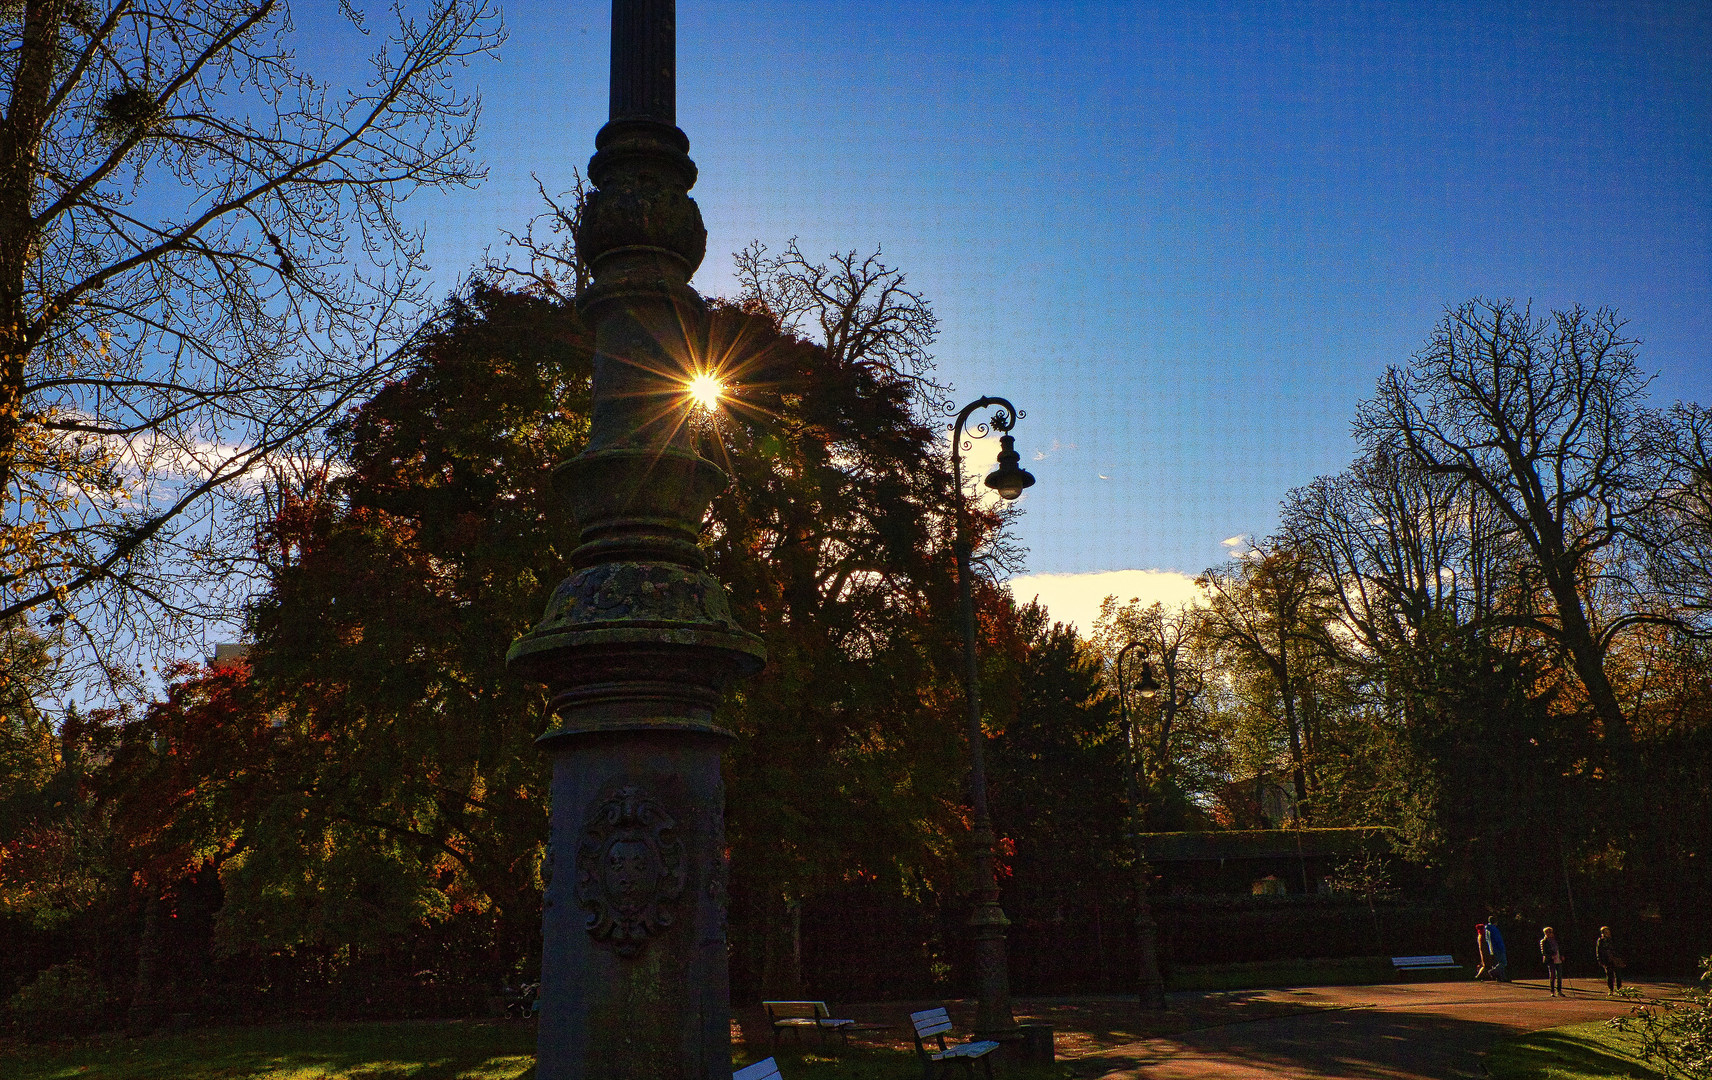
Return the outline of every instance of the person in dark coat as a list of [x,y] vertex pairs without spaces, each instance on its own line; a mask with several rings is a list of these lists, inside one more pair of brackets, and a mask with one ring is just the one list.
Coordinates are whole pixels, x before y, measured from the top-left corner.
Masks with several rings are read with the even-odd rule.
[[1564,996],[1562,988],[1562,970],[1563,956],[1553,927],[1543,927],[1542,937],[1539,943],[1542,963],[1545,967],[1549,978],[1550,992],[1552,996]]
[[1608,993],[1613,995],[1622,989],[1622,977],[1621,970],[1626,964],[1615,951],[1610,926],[1600,927],[1598,940],[1596,944],[1596,959],[1601,968],[1605,971],[1608,987]]

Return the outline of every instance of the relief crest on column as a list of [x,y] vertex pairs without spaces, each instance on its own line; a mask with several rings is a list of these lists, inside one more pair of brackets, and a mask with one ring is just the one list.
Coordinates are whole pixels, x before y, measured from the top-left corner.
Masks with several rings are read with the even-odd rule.
[[676,822],[653,797],[638,786],[625,786],[594,807],[585,824],[577,852],[577,898],[589,914],[585,926],[595,940],[609,941],[620,955],[634,956],[650,939],[672,925],[674,917],[670,907],[684,891],[687,869],[684,845],[676,834]]

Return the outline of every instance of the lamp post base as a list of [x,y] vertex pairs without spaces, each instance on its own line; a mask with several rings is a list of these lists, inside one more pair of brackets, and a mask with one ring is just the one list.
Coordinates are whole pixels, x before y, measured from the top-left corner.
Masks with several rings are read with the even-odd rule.
[[552,875],[544,902],[544,935],[537,1065],[539,1080],[728,1080],[731,1074],[726,929],[726,865],[720,760],[725,738],[672,731],[582,735],[554,747],[551,830]]
[[1147,909],[1145,895],[1140,895],[1139,899],[1141,907],[1136,919],[1136,930],[1138,969],[1138,995],[1139,1003],[1143,1009],[1161,1011],[1167,1008],[1162,976],[1159,968],[1157,944],[1158,937],[1157,924]]
[[1014,1036],[1018,1029],[1012,1010],[1008,982],[1008,956],[1005,929],[1011,924],[997,901],[997,897],[979,899],[969,921],[974,946],[975,980],[978,1002],[974,1031],[977,1038],[1003,1041]]

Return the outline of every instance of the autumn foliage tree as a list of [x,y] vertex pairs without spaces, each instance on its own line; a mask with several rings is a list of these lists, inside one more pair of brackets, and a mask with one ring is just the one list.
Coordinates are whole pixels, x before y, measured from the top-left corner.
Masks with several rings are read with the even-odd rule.
[[[262,546],[274,585],[254,608],[255,667],[293,772],[268,835],[225,869],[230,925],[246,925],[257,947],[312,941],[261,902],[285,881],[306,880],[300,851],[343,848],[425,883],[431,919],[469,911],[492,921],[495,971],[510,971],[533,954],[545,827],[545,761],[528,743],[543,725],[541,690],[506,673],[503,648],[538,618],[548,587],[563,576],[574,531],[552,489],[552,467],[576,454],[587,431],[591,339],[567,301],[477,282],[420,338],[408,376],[381,391],[334,430],[341,471],[306,476],[270,495],[278,512]],[[951,488],[935,429],[911,408],[917,382],[880,364],[840,359],[781,328],[760,304],[714,304],[698,344],[733,389],[717,416],[693,416],[707,452],[733,476],[711,511],[704,542],[743,622],[769,639],[769,670],[737,690],[720,716],[740,736],[729,758],[735,918],[752,920],[758,973],[783,960],[772,946],[788,903],[851,879],[918,891],[945,881],[959,831],[962,770],[947,618],[954,581],[944,534]]]

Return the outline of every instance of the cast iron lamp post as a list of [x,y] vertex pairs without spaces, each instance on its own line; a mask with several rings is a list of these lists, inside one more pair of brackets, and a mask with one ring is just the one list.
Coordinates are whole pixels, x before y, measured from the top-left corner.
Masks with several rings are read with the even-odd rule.
[[510,647],[511,669],[547,684],[552,722],[536,743],[552,756],[549,884],[544,900],[537,1076],[542,1080],[728,1080],[731,1073],[726,925],[727,902],[721,754],[730,736],[712,716],[725,683],[762,667],[762,643],[734,622],[723,585],[707,571],[698,540],[706,508],[727,477],[695,451],[688,412],[698,371],[694,353],[706,310],[688,281],[705,254],[706,232],[688,191],[697,177],[684,134],[675,126],[675,5],[673,0],[613,0],[609,122],[598,133],[577,244],[592,273],[578,308],[595,333],[590,435],[584,452],[559,467],[555,478],[575,517],[580,542],[571,553],[572,574],[552,593],[542,622]]
[[[1152,916],[1147,898],[1148,872],[1143,839],[1137,742],[1129,711],[1123,664],[1128,651],[1144,643],[1131,640],[1120,649],[1116,661],[1121,716],[1128,752],[1127,786],[1130,805],[1136,881],[1136,933],[1138,968],[1138,995],[1141,1006],[1146,1009],[1163,1010],[1166,1005],[1157,952],[1157,925]],[[1160,689],[1153,676],[1150,664],[1144,661],[1137,691],[1143,698],[1152,698]]]
[[[1017,1028],[1010,1003],[1005,931],[1009,923],[1001,908],[993,855],[996,838],[991,825],[987,797],[971,577],[971,547],[967,500],[964,492],[961,453],[966,421],[976,409],[995,407],[990,426],[1002,433],[997,465],[983,482],[1007,501],[1015,500],[1036,478],[1021,468],[1011,432],[1019,413],[1007,399],[984,396],[962,408],[955,420],[951,452],[958,501],[955,546],[959,579],[959,610],[963,640],[968,739],[971,758],[971,796],[974,815],[972,839],[976,862],[976,893],[974,910],[970,918],[975,955],[978,1007],[975,1028],[978,1037],[1011,1032]],[[987,434],[987,423],[978,426],[979,435]]]

